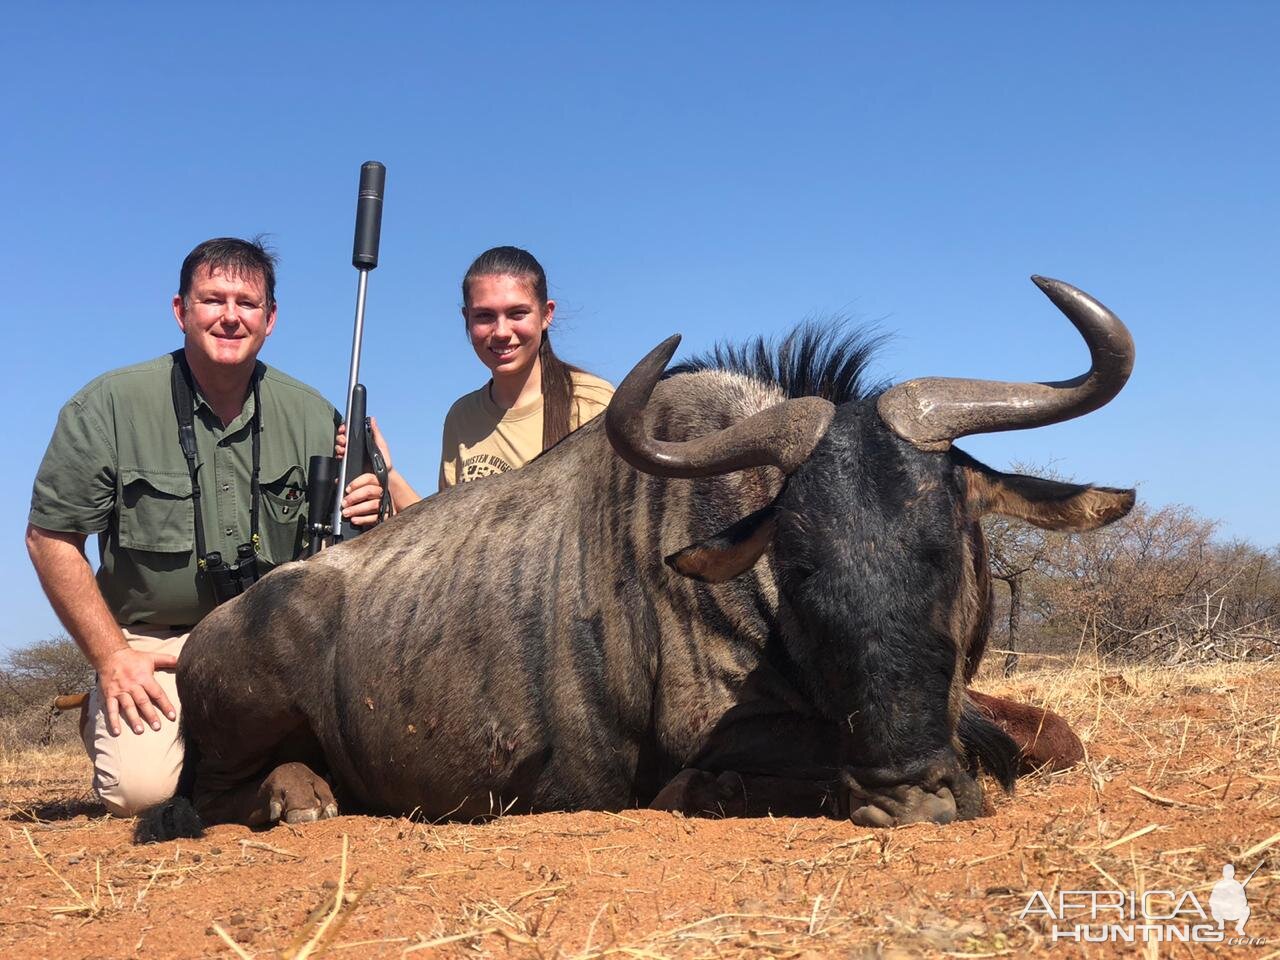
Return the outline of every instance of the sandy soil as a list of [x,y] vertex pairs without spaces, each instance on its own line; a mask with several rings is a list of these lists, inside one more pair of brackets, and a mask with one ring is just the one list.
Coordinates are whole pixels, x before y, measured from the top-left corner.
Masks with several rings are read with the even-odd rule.
[[[1280,957],[1280,667],[1179,668],[1160,671],[1043,670],[978,686],[1052,706],[1071,721],[1090,749],[1087,763],[1066,773],[1023,779],[1014,797],[995,794],[993,816],[961,824],[870,831],[837,821],[692,819],[645,811],[504,817],[484,824],[440,824],[355,816],[262,832],[218,826],[204,839],[134,847],[129,824],[108,820],[86,790],[87,761],[70,750],[0,753],[0,955],[7,957],[513,957],[793,957],[1198,956]],[[1090,945],[1054,941],[1048,917],[1021,914],[1036,890],[1055,906],[1063,890],[1192,891],[1207,912],[1210,891],[1229,861],[1242,878],[1261,863],[1247,890],[1252,912],[1245,934],[1266,943]],[[1161,894],[1151,900],[1152,912],[1172,906]]]

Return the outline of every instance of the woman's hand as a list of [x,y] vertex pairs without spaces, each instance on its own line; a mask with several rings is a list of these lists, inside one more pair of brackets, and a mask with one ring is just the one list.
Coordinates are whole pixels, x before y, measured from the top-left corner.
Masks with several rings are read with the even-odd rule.
[[[375,444],[382,456],[388,473],[392,471],[392,461],[388,446],[378,427],[375,417],[370,417],[370,423],[372,436]],[[344,455],[346,447],[346,424],[338,426],[335,442],[335,457],[341,459]]]
[[370,417],[370,423],[372,438],[376,447],[381,454],[388,474],[392,473],[393,467],[392,460],[388,446],[377,424],[376,418]]

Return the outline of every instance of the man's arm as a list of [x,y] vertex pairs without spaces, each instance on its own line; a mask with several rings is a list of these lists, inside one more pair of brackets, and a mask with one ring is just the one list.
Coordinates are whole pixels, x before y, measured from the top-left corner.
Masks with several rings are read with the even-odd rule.
[[121,713],[135,733],[142,734],[144,720],[158,731],[160,721],[156,706],[171,720],[176,719],[176,711],[154,678],[155,669],[176,667],[177,657],[171,654],[137,652],[130,648],[101,594],[84,551],[86,536],[82,534],[54,531],[29,524],[26,534],[27,549],[43,588],[57,616],[98,674],[110,729],[113,735],[119,735]]

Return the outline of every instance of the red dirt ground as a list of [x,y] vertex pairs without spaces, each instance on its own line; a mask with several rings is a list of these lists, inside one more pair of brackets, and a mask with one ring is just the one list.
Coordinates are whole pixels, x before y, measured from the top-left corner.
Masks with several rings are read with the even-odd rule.
[[[503,817],[484,824],[425,824],[403,819],[352,817],[258,833],[238,826],[215,826],[204,839],[134,847],[129,824],[108,820],[86,791],[87,760],[70,750],[0,754],[0,955],[7,957],[490,957],[795,957],[1198,956],[1280,957],[1280,750],[1280,668],[1180,668],[1129,672],[1108,682],[1094,669],[1042,671],[980,687],[1052,706],[1072,722],[1090,750],[1086,764],[1065,773],[1023,779],[1014,798],[993,793],[993,816],[961,824],[870,830],[821,819],[714,820],[643,811]],[[1210,891],[1228,861],[1236,863],[1239,880],[1262,863],[1249,885],[1248,945],[1151,944],[1086,946],[1054,941],[1045,916],[1019,916],[1036,890],[1053,903],[1062,890],[1192,890],[1207,912]]]

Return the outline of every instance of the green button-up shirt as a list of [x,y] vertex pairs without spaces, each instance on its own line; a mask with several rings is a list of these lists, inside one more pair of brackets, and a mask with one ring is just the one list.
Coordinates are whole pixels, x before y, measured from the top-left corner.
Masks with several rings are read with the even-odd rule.
[[[193,625],[215,607],[207,578],[197,575],[191,478],[179,442],[171,388],[172,355],[110,372],[92,381],[64,406],[35,480],[29,522],[52,531],[99,534],[100,564],[96,579],[109,607],[122,624]],[[261,382],[259,561],[261,570],[298,558],[306,531],[306,472],[311,455],[332,455],[338,415],[332,405],[311,388],[267,366]],[[251,423],[256,405],[251,392],[239,416],[225,427],[198,391],[193,403],[205,551],[220,551],[225,561],[234,562],[237,546],[250,540]]]

